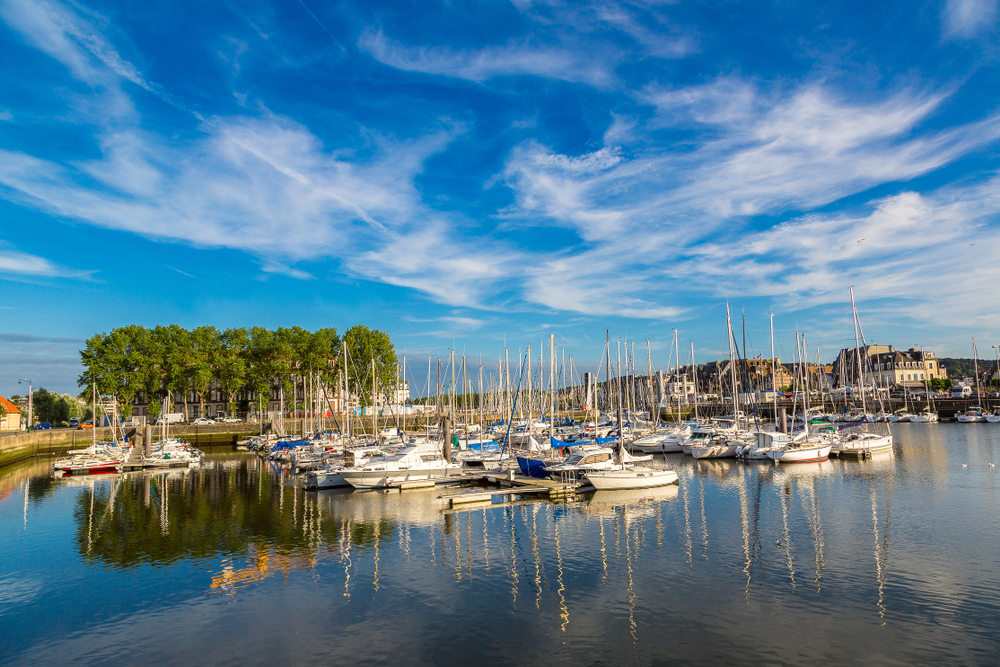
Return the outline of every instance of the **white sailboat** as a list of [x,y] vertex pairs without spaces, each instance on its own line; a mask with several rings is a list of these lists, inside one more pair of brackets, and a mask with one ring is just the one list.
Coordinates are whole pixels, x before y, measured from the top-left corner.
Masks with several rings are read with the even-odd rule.
[[833,452],[842,457],[867,458],[878,452],[892,450],[893,444],[893,436],[887,423],[884,427],[885,432],[873,432],[867,418],[865,369],[870,363],[867,357],[863,360],[861,354],[863,339],[863,332],[860,324],[853,293],[853,288],[850,288],[851,300],[856,341],[856,360],[859,392],[861,396],[863,424],[854,431],[842,436],[834,445]]
[[598,490],[619,490],[653,488],[678,483],[678,476],[675,470],[656,470],[645,467],[633,467],[585,473],[585,478]]

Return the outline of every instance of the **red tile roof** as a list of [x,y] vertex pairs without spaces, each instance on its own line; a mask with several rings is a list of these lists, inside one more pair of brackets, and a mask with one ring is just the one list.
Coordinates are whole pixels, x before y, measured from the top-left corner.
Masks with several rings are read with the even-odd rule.
[[8,414],[20,414],[21,410],[7,399],[4,397],[0,396],[0,403]]

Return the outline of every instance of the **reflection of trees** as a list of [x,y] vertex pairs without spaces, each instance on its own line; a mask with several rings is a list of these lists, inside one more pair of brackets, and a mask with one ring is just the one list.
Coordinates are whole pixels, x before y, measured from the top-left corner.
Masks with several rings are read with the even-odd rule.
[[309,551],[336,544],[342,535],[350,540],[353,549],[363,550],[392,535],[396,522],[385,518],[366,523],[344,522],[325,516],[312,497],[297,486],[286,486],[282,477],[271,473],[259,459],[249,457],[237,462],[229,461],[197,470],[117,476],[79,495],[74,513],[77,545],[82,555],[115,567],[128,567],[140,563],[167,563],[181,558],[242,557],[270,550],[287,553]]

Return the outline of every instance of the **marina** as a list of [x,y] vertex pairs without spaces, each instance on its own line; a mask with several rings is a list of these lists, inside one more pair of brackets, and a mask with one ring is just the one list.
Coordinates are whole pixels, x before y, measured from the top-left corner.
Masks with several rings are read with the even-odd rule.
[[[201,467],[53,479],[45,459],[0,469],[0,530],[6,546],[2,553],[0,651],[5,665],[38,664],[69,653],[94,664],[285,661],[298,663],[355,664],[360,650],[369,664],[432,664],[478,661],[529,664],[624,664],[666,661],[689,664],[768,661],[779,656],[785,665],[819,662],[991,664],[1000,646],[1000,571],[994,558],[999,547],[1000,431],[988,424],[896,424],[894,450],[868,459],[780,465],[731,459],[697,460],[679,453],[655,456],[650,467],[676,470],[679,482],[661,488],[549,495],[558,482],[480,472],[479,488],[447,484],[424,488],[306,491],[303,477],[249,452],[208,452]],[[794,629],[804,623],[819,628],[805,643]],[[522,637],[547,644],[546,651],[527,650]]]

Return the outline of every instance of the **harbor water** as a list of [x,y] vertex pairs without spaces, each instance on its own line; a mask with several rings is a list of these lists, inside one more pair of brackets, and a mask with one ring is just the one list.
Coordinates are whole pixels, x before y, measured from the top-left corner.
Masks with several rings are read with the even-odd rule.
[[897,424],[895,452],[872,460],[791,465],[745,464],[732,460],[696,461],[678,454],[657,460],[678,470],[679,484],[657,490],[590,493],[560,502],[538,499],[449,509],[437,497],[452,490],[306,492],[298,479],[249,454],[210,454],[201,469],[53,480],[45,461],[0,470],[0,665],[61,664],[581,665],[724,664],[996,665],[1000,655],[1000,426],[989,424]]

